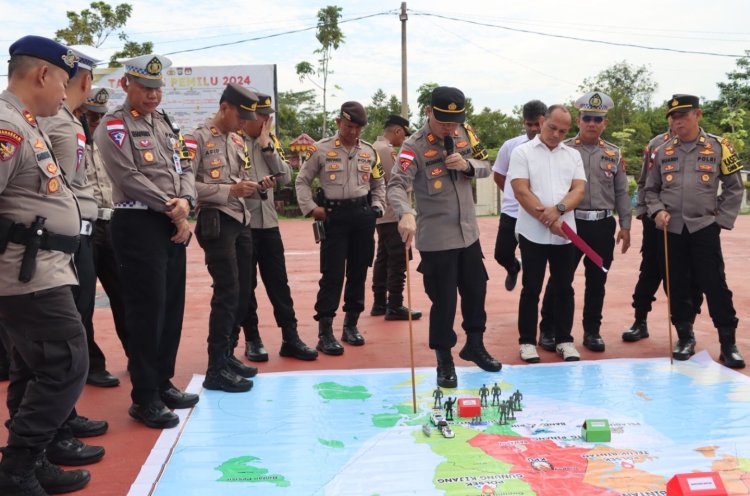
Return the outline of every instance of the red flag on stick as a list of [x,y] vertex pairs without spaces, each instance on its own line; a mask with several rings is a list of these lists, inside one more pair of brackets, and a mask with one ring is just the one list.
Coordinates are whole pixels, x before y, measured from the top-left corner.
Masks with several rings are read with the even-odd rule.
[[561,228],[571,242],[588,257],[590,261],[600,268],[606,273],[608,270],[603,265],[603,258],[591,248],[567,223],[563,221]]

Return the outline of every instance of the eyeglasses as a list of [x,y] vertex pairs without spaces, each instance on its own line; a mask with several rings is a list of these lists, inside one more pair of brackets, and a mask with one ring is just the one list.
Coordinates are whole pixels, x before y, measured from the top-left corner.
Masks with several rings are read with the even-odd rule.
[[598,124],[603,122],[604,118],[603,116],[602,116],[583,115],[581,118],[584,122],[588,123],[592,121]]

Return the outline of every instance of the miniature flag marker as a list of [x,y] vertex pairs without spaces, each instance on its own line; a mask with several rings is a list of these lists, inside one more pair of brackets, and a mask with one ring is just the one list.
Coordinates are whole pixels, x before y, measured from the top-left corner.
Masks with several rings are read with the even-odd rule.
[[587,442],[611,442],[611,432],[608,420],[604,419],[587,419],[582,423],[581,437]]

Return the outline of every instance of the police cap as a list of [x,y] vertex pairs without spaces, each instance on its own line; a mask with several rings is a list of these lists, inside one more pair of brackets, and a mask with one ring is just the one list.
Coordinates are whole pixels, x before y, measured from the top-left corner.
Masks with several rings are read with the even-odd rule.
[[256,112],[263,115],[272,115],[275,111],[272,105],[272,100],[271,96],[263,93],[257,92],[258,102]]
[[103,61],[104,57],[100,49],[83,45],[73,45],[68,47],[78,59],[78,63],[79,69],[84,69],[92,71],[95,66]]
[[384,129],[392,125],[397,125],[403,128],[407,136],[411,136],[411,131],[409,128],[409,121],[403,117],[399,115],[395,114],[390,114],[384,123]]
[[11,58],[15,56],[28,56],[46,61],[66,71],[71,79],[74,76],[78,68],[76,55],[69,48],[53,40],[39,36],[32,35],[28,35],[17,40],[10,46],[9,51]]
[[107,104],[112,91],[108,88],[104,87],[92,87],[83,105],[86,110],[103,114],[107,112]]
[[614,107],[614,102],[610,96],[600,91],[594,91],[585,94],[575,101],[574,105],[579,111],[583,113],[606,114],[610,109]]
[[244,120],[256,120],[257,117],[255,113],[258,102],[258,96],[250,90],[236,83],[229,83],[222,94],[219,102],[227,102],[234,105],[238,108],[240,118]]
[[368,121],[366,112],[363,106],[359,102],[353,101],[349,101],[342,104],[340,111],[340,117],[350,121],[360,126],[365,126]]
[[700,102],[699,97],[693,95],[683,94],[674,94],[668,103],[666,116],[668,117],[673,113],[685,113],[695,109],[700,109]]
[[440,86],[434,89],[431,96],[431,103],[432,113],[435,119],[440,122],[461,123],[465,122],[465,97],[462,91],[453,87]]
[[168,58],[164,56],[155,54],[146,54],[130,59],[121,61],[125,68],[125,73],[136,79],[142,85],[149,88],[159,88],[164,86],[164,82],[163,71],[172,65],[172,61]]

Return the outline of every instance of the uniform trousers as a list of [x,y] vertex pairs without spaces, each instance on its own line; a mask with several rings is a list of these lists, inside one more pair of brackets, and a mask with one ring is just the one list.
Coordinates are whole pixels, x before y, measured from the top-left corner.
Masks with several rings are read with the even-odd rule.
[[320,260],[320,268],[322,276],[319,282],[319,289],[315,306],[316,313],[315,320],[334,317],[341,298],[342,289],[344,289],[344,312],[361,313],[364,309],[365,284],[368,267],[372,264],[374,253],[375,214],[368,205],[346,207],[337,207],[328,212],[325,222],[326,239],[321,241]]
[[[93,255],[96,274],[108,298],[117,335],[127,356],[127,347],[128,335],[125,320],[125,311],[121,287],[119,268],[115,258],[111,237],[110,222],[105,220],[96,220],[93,237]],[[103,360],[100,367],[104,368]],[[90,333],[93,337],[93,327]],[[94,369],[93,363],[90,368]]]
[[252,237],[253,249],[249,264],[250,284],[249,305],[242,323],[247,341],[259,337],[258,330],[259,319],[257,313],[258,305],[256,295],[256,291],[258,283],[257,274],[258,270],[265,287],[266,293],[272,305],[276,322],[280,328],[294,328],[297,324],[293,301],[288,281],[284,252],[284,247],[279,227],[260,229],[252,229]]
[[[738,321],[733,303],[732,293],[727,286],[720,237],[721,227],[714,223],[691,234],[685,226],[679,235],[668,231],[669,278],[671,293],[671,310],[673,323],[692,323],[695,317],[695,306],[692,300],[691,277],[706,297],[709,313],[716,329],[736,329]],[[664,259],[664,245],[660,243],[660,254]]]
[[213,236],[207,237],[202,227],[202,217],[199,213],[196,229],[196,236],[205,253],[205,262],[213,281],[213,290],[207,342],[208,346],[209,367],[221,366],[222,358],[231,354],[233,337],[238,321],[246,314],[250,292],[250,272],[252,268],[253,244],[251,228],[222,212],[218,212],[219,218],[219,230],[218,237]]
[[544,280],[547,265],[549,262],[551,290],[556,294],[552,301],[552,313],[554,317],[550,326],[554,328],[555,343],[573,342],[571,334],[574,314],[574,292],[572,284],[575,267],[575,248],[571,243],[560,245],[534,243],[519,233],[519,245],[523,261],[522,286],[519,302],[519,311],[518,320],[520,344],[536,344],[539,298]]
[[72,287],[75,303],[86,331],[89,357],[89,368],[91,372],[105,370],[105,355],[94,340],[93,316],[95,304],[96,288],[96,273],[94,261],[94,241],[92,235],[82,235],[76,252],[74,256],[74,261],[80,284]]
[[174,374],[176,357],[179,345],[183,321],[185,293],[186,253],[184,244],[173,243],[170,239],[175,234],[175,227],[165,214],[150,210],[116,209],[111,222],[112,239],[116,258],[119,265],[128,334],[129,370],[132,386],[131,397],[134,403],[145,404],[159,400],[159,390],[167,387]]
[[375,303],[385,304],[394,309],[403,306],[403,293],[406,277],[406,256],[405,245],[400,236],[397,222],[389,222],[375,225],[378,235],[378,242],[372,277],[372,288],[375,298]]
[[473,333],[482,334],[486,327],[486,317],[485,304],[488,276],[483,261],[483,254],[478,240],[467,247],[463,248],[437,251],[420,251],[421,261],[416,271],[422,273],[425,290],[432,303],[430,311],[429,334],[429,348],[434,349],[450,349],[457,344],[457,335],[453,328],[457,306],[457,291],[461,298],[462,327],[467,334]]
[[[607,274],[586,257],[584,261],[585,273],[585,284],[583,318],[583,328],[585,334],[596,334],[600,332]],[[602,257],[604,267],[609,269],[612,263],[614,254],[616,222],[614,216],[603,219],[592,221],[577,219],[576,224],[577,234],[598,254]],[[542,305],[540,328],[545,329],[550,329],[549,321],[554,322],[553,303],[555,296],[554,289],[548,280]],[[577,268],[584,253],[578,249],[574,247],[574,273]]]
[[498,264],[505,268],[509,272],[516,272],[518,268],[518,262],[516,258],[515,253],[518,243],[515,233],[515,229],[517,218],[501,212],[495,246],[494,257]]
[[66,285],[37,292],[15,296],[0,296],[0,323],[2,327],[3,339],[11,354],[10,382],[7,391],[7,404],[10,416],[8,446],[36,450],[44,449],[71,414],[84,386],[89,365],[85,331],[76,308],[71,288]]

